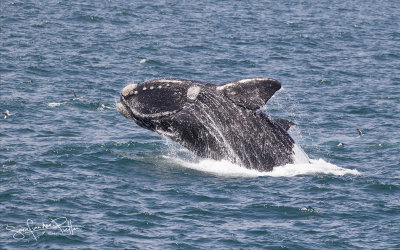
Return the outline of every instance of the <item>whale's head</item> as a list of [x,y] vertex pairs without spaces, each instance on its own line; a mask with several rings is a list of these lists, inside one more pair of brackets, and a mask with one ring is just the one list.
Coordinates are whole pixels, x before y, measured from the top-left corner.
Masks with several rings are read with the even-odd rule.
[[188,80],[174,79],[158,79],[147,81],[141,84],[129,84],[121,91],[120,103],[117,104],[117,108],[120,113],[127,118],[135,121],[138,125],[151,130],[158,130],[162,121],[167,120],[195,101],[201,89],[201,85]]
[[[204,118],[195,115],[196,110],[202,110],[208,118],[215,113],[216,119],[221,120],[231,115],[225,113],[236,114],[236,109],[258,110],[281,86],[279,82],[273,79],[265,78],[259,78],[245,79],[219,86],[195,81],[171,78],[150,80],[140,84],[130,84],[123,88],[117,108],[120,113],[127,118],[132,120],[140,126],[153,131],[173,137],[176,131],[180,134],[188,134],[187,130],[196,131],[200,131]],[[197,128],[192,129],[193,125]],[[222,112],[225,110],[230,112]]]

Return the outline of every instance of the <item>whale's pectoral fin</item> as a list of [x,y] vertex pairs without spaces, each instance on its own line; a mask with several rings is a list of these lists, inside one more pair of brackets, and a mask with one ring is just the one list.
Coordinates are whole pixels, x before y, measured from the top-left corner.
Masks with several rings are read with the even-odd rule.
[[222,85],[217,87],[217,90],[223,91],[226,97],[228,98],[237,105],[251,110],[255,110],[261,107],[273,96],[275,92],[281,88],[281,84],[277,80],[269,78],[253,78],[249,79],[244,79]]
[[296,124],[288,120],[284,119],[279,119],[279,118],[277,119],[272,119],[272,121],[276,124],[277,124],[283,128],[283,129],[287,131],[292,126]]

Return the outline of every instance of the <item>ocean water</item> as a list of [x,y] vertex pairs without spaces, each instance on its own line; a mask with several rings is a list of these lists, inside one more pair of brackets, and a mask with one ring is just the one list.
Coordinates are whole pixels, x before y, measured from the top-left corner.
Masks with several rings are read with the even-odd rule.
[[[209,1],[63,1],[16,1],[2,0],[0,4],[0,111],[9,110],[10,116],[0,117],[0,249],[26,248],[39,249],[77,248],[94,249],[134,248],[141,249],[259,249],[344,249],[400,249],[400,29],[399,2],[394,0],[372,1]],[[115,111],[120,92],[125,85],[161,77],[177,77],[220,84],[247,77],[271,77],[280,81],[283,87],[262,109],[272,117],[293,120],[297,125],[289,131],[311,160],[311,164],[294,164],[276,168],[271,172],[256,172],[225,162],[194,158],[184,149],[165,138],[139,127]],[[358,137],[357,127],[364,133]]]

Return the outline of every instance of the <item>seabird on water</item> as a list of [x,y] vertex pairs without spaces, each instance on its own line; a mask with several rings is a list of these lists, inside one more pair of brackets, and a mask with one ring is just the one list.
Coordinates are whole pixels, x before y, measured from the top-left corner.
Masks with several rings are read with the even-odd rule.
[[1,114],[4,114],[4,119],[6,119],[10,114],[8,110],[6,110]]

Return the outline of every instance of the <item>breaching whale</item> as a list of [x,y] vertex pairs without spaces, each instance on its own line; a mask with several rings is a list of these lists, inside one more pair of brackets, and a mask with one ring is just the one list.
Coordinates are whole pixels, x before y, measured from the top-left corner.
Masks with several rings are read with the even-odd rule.
[[301,158],[308,160],[304,152],[297,146],[287,131],[293,123],[284,119],[272,119],[259,110],[282,86],[277,80],[269,78],[258,78],[244,79],[217,86],[212,84],[182,79],[167,78],[150,80],[140,84],[129,84],[122,90],[117,109],[125,117],[131,119],[140,126],[168,137],[184,146],[201,157],[209,158],[217,160],[226,160],[244,167],[261,171],[271,171],[274,167],[294,163],[296,154],[304,154]]

